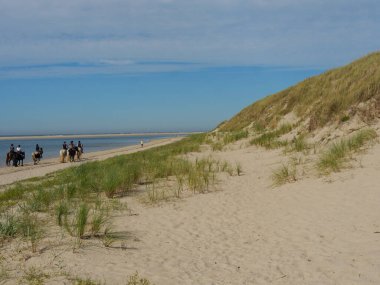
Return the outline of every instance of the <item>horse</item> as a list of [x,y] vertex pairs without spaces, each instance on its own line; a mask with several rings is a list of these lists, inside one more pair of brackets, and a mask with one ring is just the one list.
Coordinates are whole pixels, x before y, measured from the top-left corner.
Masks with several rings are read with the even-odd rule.
[[68,153],[67,149],[61,149],[60,152],[60,162],[62,163],[66,162],[67,153]]
[[32,159],[34,163],[34,165],[35,165],[40,162],[41,158],[42,158],[43,150],[41,147],[39,151],[37,151],[33,152],[32,155]]
[[13,160],[14,152],[8,152],[6,155],[6,165],[9,166],[11,165],[11,161]]
[[81,147],[76,147],[76,150],[77,158],[80,162],[81,158],[83,152]]
[[19,166],[23,166],[23,161],[25,158],[25,152],[19,151],[21,152],[11,152],[7,153],[6,161],[6,165],[9,166],[11,165],[11,161],[12,162],[12,166],[16,167]]
[[20,152],[16,152],[16,155],[18,166],[21,166],[19,165],[23,166],[23,161],[25,158],[25,152],[21,151]]
[[69,148],[68,153],[70,162],[74,162],[75,161],[75,157],[76,153],[77,152],[75,148]]

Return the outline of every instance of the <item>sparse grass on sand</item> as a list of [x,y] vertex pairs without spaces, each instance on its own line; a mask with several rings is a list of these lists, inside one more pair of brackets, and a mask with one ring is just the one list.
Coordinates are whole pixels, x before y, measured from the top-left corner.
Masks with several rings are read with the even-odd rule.
[[264,147],[267,149],[271,149],[278,148],[288,145],[288,142],[284,140],[280,140],[279,137],[291,131],[293,126],[289,124],[284,124],[274,131],[265,132],[257,137],[251,140],[250,143],[252,145],[256,145]]
[[343,139],[340,141],[332,144],[328,150],[323,153],[318,160],[317,167],[320,172],[324,174],[328,174],[332,172],[336,172],[340,170],[345,164],[352,154],[358,151],[364,147],[368,143],[374,140],[377,136],[376,132],[372,129],[365,129],[359,131],[354,135],[350,138],[345,140]]
[[284,163],[281,167],[273,172],[272,177],[273,182],[274,186],[279,186],[286,183],[295,182],[296,180],[296,169],[294,165],[284,165]]
[[[100,162],[91,162],[57,172],[55,176],[39,180],[34,183],[18,183],[10,187],[0,194],[0,240],[4,241],[22,237],[31,243],[32,251],[36,251],[38,242],[43,236],[42,223],[37,222],[36,214],[41,214],[47,219],[47,223],[55,221],[57,225],[67,230],[70,235],[76,238],[79,245],[81,239],[98,238],[110,245],[114,236],[110,230],[111,226],[109,217],[114,198],[121,197],[129,194],[132,189],[136,190],[141,185],[147,185],[147,195],[152,203],[166,197],[158,187],[162,181],[175,181],[171,186],[171,197],[179,198],[184,189],[188,189],[195,193],[206,193],[216,181],[216,173],[224,171],[233,174],[233,168],[227,164],[223,164],[209,157],[192,161],[186,158],[186,154],[199,151],[206,138],[206,134],[194,135],[172,144],[132,154],[116,157]],[[50,217],[54,217],[53,221]]]

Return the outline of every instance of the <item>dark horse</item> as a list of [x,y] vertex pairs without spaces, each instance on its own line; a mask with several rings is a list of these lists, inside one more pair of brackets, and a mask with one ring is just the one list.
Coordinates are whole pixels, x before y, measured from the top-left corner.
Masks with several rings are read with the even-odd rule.
[[77,149],[75,148],[69,148],[68,153],[70,161],[70,162],[74,162],[75,160],[75,156],[77,152]]
[[19,152],[8,152],[6,156],[6,165],[9,166],[11,165],[11,161],[12,161],[12,165],[16,167],[19,166],[23,166],[23,161],[25,158],[25,152],[21,152],[23,151]]
[[42,148],[39,148],[39,151],[33,152],[32,155],[32,159],[34,163],[35,166],[42,158],[43,150]]
[[11,161],[13,160],[14,152],[8,152],[6,155],[6,165],[9,166],[11,165]]

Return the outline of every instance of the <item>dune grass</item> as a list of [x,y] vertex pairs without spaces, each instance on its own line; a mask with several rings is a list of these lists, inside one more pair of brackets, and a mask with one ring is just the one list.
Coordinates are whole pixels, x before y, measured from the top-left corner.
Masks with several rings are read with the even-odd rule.
[[288,145],[288,142],[284,140],[280,140],[279,137],[291,131],[293,127],[293,126],[289,124],[286,124],[282,125],[277,129],[273,131],[269,131],[265,132],[257,137],[252,139],[250,142],[251,145],[255,145],[263,147],[267,149],[271,149],[278,148]]
[[[152,201],[162,200],[166,194],[157,188],[159,182],[171,179],[177,182],[172,185],[171,196],[179,198],[184,189],[188,189],[195,193],[206,193],[215,182],[216,172],[232,170],[228,165],[223,169],[222,164],[210,158],[199,159],[192,161],[186,159],[185,155],[190,152],[199,152],[201,144],[205,142],[206,134],[194,135],[172,144],[127,155],[115,157],[101,162],[91,162],[57,172],[54,176],[31,183],[19,183],[12,186],[0,194],[0,204],[3,214],[0,220],[0,238],[4,240],[22,236],[27,238],[31,241],[33,249],[41,236],[39,228],[43,226],[35,222],[35,213],[46,213],[48,217],[53,217],[57,225],[67,230],[70,235],[79,239],[94,237],[103,238],[110,227],[109,210],[112,199],[130,194],[131,190],[136,189],[141,185],[148,186],[148,195]],[[108,198],[105,203],[100,202]],[[13,211],[13,215],[7,215]]]
[[317,167],[320,173],[327,174],[341,170],[352,155],[354,153],[358,151],[364,147],[368,143],[374,140],[377,136],[376,132],[372,129],[365,129],[358,132],[350,138],[345,140],[344,139],[338,142],[332,144],[320,157],[317,164]]
[[288,183],[295,182],[296,180],[296,169],[294,165],[285,165],[283,164],[282,166],[274,171],[272,175],[272,178],[274,186],[279,186],[283,184]]
[[284,115],[294,112],[301,120],[305,121],[309,118],[309,130],[313,130],[326,125],[328,123],[334,121],[338,122],[345,117],[349,109],[354,110],[359,103],[374,99],[380,106],[380,70],[378,67],[380,64],[380,52],[376,52],[362,58],[346,66],[328,71],[320,75],[307,79],[296,85],[258,101],[244,109],[230,120],[219,126],[219,131],[236,131],[241,130],[248,126],[253,122],[265,128],[274,128]]
[[289,142],[289,143],[286,149],[285,148],[285,152],[306,152],[310,147],[310,146],[307,142],[304,134],[302,134],[295,137]]

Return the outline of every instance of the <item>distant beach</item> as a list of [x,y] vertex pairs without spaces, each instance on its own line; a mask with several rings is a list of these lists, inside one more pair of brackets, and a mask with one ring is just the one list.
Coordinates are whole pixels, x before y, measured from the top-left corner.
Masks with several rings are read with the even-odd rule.
[[46,159],[57,157],[64,141],[69,143],[72,139],[76,145],[79,140],[83,144],[85,153],[102,151],[122,148],[127,146],[140,145],[141,139],[145,143],[156,140],[185,136],[189,133],[143,133],[139,134],[96,134],[74,135],[58,135],[36,136],[26,136],[4,137],[0,138],[0,167],[5,167],[5,157],[10,148],[10,144],[14,144],[14,146],[21,145],[22,150],[25,152],[25,163],[31,163],[31,155],[35,150],[36,144],[43,148],[44,152],[42,156]]

